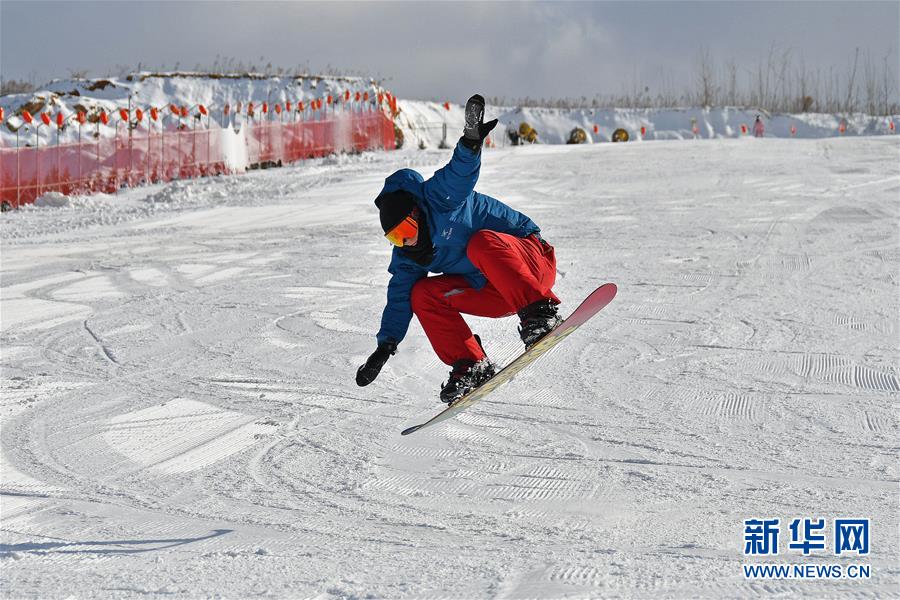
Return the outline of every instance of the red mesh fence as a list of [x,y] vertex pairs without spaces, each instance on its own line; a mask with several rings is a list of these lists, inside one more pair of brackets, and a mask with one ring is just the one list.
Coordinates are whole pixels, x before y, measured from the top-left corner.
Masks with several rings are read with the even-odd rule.
[[148,132],[144,129],[126,130],[111,138],[93,138],[93,126],[86,127],[81,143],[47,144],[45,131],[40,147],[0,148],[0,199],[6,207],[15,207],[32,202],[44,192],[57,191],[66,194],[114,193],[122,187],[234,172],[260,165],[285,164],[332,153],[395,148],[393,124],[382,112],[346,112],[323,119],[282,123],[275,121],[256,123],[247,120],[239,129],[202,128]]

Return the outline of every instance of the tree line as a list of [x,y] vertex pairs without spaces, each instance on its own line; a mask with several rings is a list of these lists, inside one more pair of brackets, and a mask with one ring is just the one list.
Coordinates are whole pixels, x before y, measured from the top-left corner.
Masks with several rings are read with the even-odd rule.
[[786,113],[820,112],[825,113],[849,113],[858,112],[886,116],[900,113],[896,72],[890,61],[893,49],[876,58],[870,51],[862,52],[857,48],[845,67],[811,68],[792,49],[780,50],[773,44],[765,57],[749,68],[741,68],[733,58],[718,62],[707,47],[701,47],[696,53],[690,79],[677,83],[671,75],[661,74],[651,86],[638,81],[637,77],[623,84],[619,93],[599,93],[592,97],[568,98],[517,98],[493,97],[488,100],[495,105],[573,109],[635,108],[658,109],[686,107],[718,107],[725,106]]
[[[635,77],[622,85],[619,93],[599,93],[591,97],[509,98],[494,96],[488,99],[495,106],[541,107],[571,109],[634,108],[660,109],[684,107],[705,107],[726,106],[785,113],[821,112],[828,113],[848,113],[859,112],[884,116],[900,114],[897,75],[890,61],[893,49],[880,56],[873,56],[869,49],[862,53],[858,47],[844,67],[811,68],[791,49],[780,50],[774,44],[755,66],[741,68],[733,57],[719,62],[707,47],[698,48],[690,78],[678,83],[671,74],[662,73],[654,79],[652,87]],[[234,72],[251,72],[282,77],[291,72],[309,73],[309,63],[286,68],[275,65],[261,57],[256,61],[245,61],[217,55],[212,65],[197,64],[193,71],[215,74]],[[0,79],[0,95],[31,92],[37,89],[35,81]],[[137,69],[119,64],[111,71],[121,77],[129,73],[145,70],[149,65],[138,64]],[[329,66],[319,75],[328,76],[348,76],[361,74]],[[70,78],[86,78],[87,70],[70,70]],[[167,71],[167,65],[159,65],[157,71]],[[177,71],[182,67],[177,62],[172,70]]]

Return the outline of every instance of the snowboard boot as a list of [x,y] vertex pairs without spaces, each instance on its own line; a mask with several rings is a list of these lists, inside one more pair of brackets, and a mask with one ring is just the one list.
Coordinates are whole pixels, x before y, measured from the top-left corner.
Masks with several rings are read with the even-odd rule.
[[548,333],[557,327],[563,321],[558,315],[558,306],[548,299],[542,299],[519,310],[520,325],[518,329],[521,338],[527,350]]
[[467,394],[494,376],[496,367],[486,357],[480,361],[476,362],[469,359],[462,359],[454,363],[448,380],[443,386],[440,393],[440,401],[450,404]]

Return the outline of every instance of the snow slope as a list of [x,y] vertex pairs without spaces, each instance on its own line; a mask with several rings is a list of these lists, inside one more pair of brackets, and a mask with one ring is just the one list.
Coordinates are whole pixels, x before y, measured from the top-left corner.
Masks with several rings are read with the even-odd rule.
[[[896,137],[812,140],[752,139],[512,148],[486,151],[479,187],[535,218],[560,257],[557,290],[567,311],[600,282],[616,281],[620,294],[606,310],[518,379],[453,422],[405,438],[398,432],[438,410],[437,391],[445,373],[416,322],[378,380],[365,389],[354,385],[354,370],[372,350],[385,294],[389,248],[381,235],[372,201],[389,171],[410,165],[428,175],[448,158],[448,151],[395,152],[325,160],[233,178],[185,182],[7,213],[0,222],[3,390],[0,399],[0,593],[7,598],[253,597],[382,598],[793,597],[898,596],[897,448],[900,170]],[[748,581],[740,574],[743,557],[743,518],[871,517],[873,578],[863,581]],[[494,360],[506,362],[520,350],[513,320],[471,319]],[[806,559],[785,549],[775,562],[852,564],[861,559],[818,554]]]

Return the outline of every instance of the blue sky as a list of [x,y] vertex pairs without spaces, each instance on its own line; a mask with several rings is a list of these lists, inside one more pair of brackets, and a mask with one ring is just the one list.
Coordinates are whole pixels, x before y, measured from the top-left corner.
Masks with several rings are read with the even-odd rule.
[[366,2],[54,2],[3,0],[0,4],[0,70],[4,79],[34,79],[38,84],[82,69],[97,77],[114,71],[116,65],[193,68],[197,63],[211,66],[217,55],[263,66],[269,62],[287,67],[301,65],[315,72],[331,67],[382,78],[401,97],[462,101],[473,91],[509,98],[562,96],[573,97],[618,93],[635,82],[658,88],[666,82],[677,90],[691,77],[699,47],[706,47],[719,65],[732,58],[744,77],[774,48],[813,69],[847,71],[856,47],[879,62],[888,54],[890,68],[897,74],[900,39],[900,2],[592,2],[568,3],[472,2],[396,3]]

